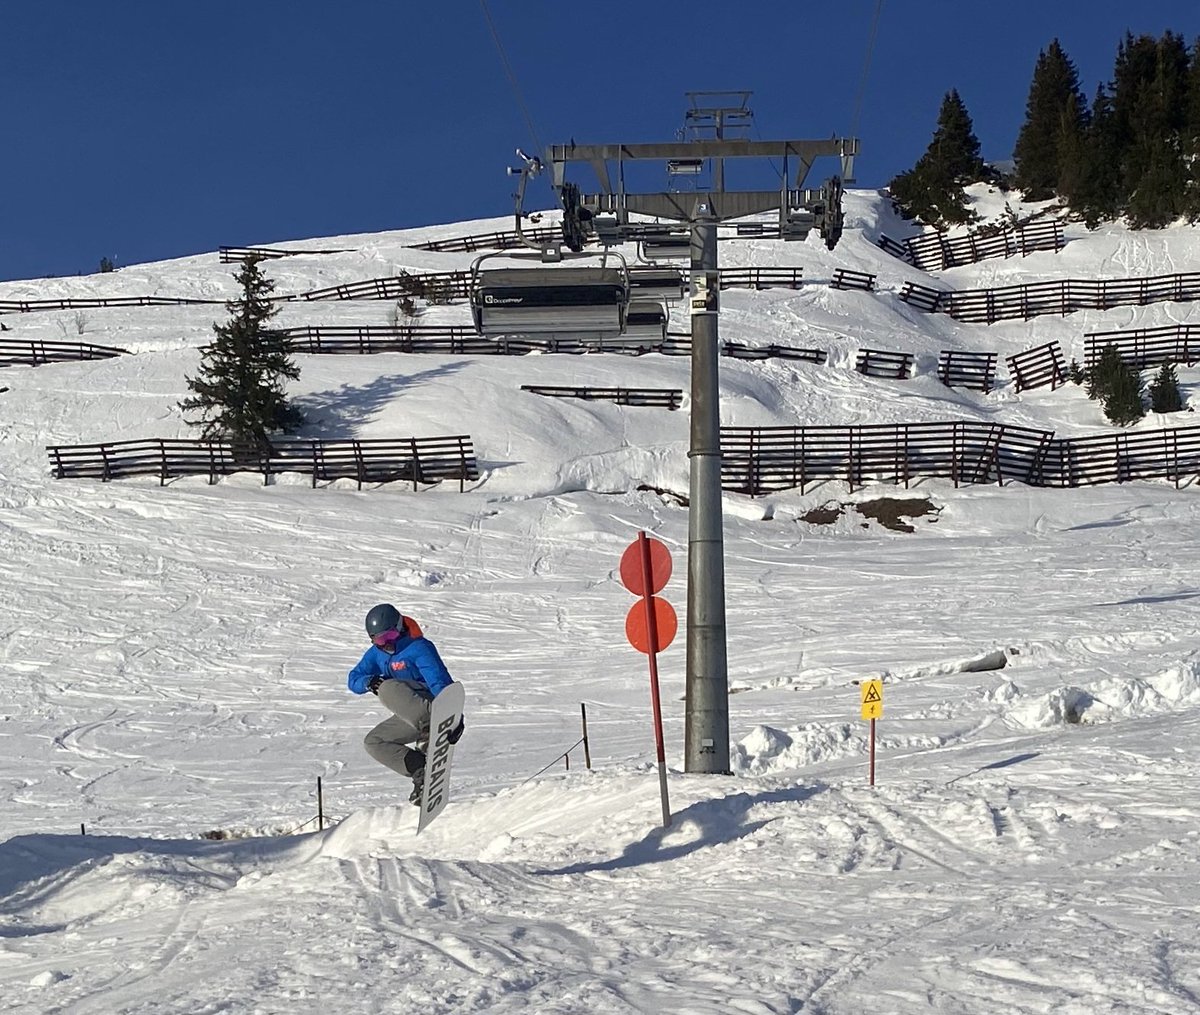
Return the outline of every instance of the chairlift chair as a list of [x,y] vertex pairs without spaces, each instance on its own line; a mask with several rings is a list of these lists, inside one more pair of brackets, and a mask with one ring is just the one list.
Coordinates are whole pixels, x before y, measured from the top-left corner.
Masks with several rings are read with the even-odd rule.
[[620,267],[517,267],[481,269],[481,262],[494,254],[486,254],[472,264],[471,305],[476,332],[484,337],[531,335],[587,341],[602,341],[620,336],[625,330],[630,297],[629,271],[622,257],[614,253],[621,263]]
[[642,259],[649,262],[677,259],[689,260],[691,255],[691,237],[689,232],[663,232],[644,233],[639,240],[639,254]]
[[685,298],[687,290],[682,271],[677,268],[635,265],[630,270],[631,299],[635,301],[644,300],[664,301],[669,303],[678,302]]
[[667,335],[668,316],[664,305],[654,300],[632,300],[629,307],[625,332],[622,338],[622,343],[635,344],[642,342],[657,344],[665,342]]

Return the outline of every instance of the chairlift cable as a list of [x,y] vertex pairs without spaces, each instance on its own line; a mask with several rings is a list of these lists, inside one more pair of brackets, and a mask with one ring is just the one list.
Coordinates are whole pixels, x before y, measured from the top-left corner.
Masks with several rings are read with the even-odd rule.
[[499,55],[503,67],[514,93],[517,103],[524,118],[531,137],[535,145],[535,150],[538,155],[544,155],[544,150],[528,108],[525,102],[514,72],[508,59],[497,29],[489,10],[487,0],[480,0],[480,5]]
[[852,117],[850,136],[857,137],[857,135],[875,41],[882,8],[883,0],[876,0],[875,10],[872,19],[864,61]]

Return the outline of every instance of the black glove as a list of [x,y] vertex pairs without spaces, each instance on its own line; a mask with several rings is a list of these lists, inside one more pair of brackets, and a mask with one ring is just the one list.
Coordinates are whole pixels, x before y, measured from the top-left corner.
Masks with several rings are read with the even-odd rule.
[[367,684],[367,689],[372,693],[378,695],[378,690],[385,678],[376,674]]
[[465,727],[465,719],[461,718],[457,727],[447,735],[447,739],[450,744],[456,744],[463,735]]

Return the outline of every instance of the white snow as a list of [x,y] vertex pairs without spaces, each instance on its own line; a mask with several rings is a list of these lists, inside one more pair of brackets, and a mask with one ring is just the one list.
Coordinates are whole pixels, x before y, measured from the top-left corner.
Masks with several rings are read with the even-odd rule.
[[[0,994],[5,1012],[84,1015],[312,1012],[767,1013],[1173,1013],[1200,1011],[1200,559],[1197,484],[1140,483],[1073,491],[931,483],[850,491],[838,483],[725,505],[732,777],[683,774],[687,511],[637,485],[687,494],[687,413],[542,398],[519,390],[521,383],[689,388],[687,360],[659,357],[299,356],[298,398],[316,436],[472,434],[484,475],[470,490],[309,486],[309,478],[94,482],[51,479],[44,445],[190,434],[176,406],[222,307],[113,308],[69,311],[4,316],[5,338],[73,339],[128,348],[135,356],[0,371],[0,544]],[[979,394],[941,387],[932,372],[942,347],[1011,353],[1055,339],[1081,361],[1084,331],[1200,321],[1196,305],[1171,303],[980,327],[922,314],[895,300],[901,281],[929,278],[876,249],[875,237],[911,232],[875,193],[848,194],[848,231],[837,249],[759,239],[721,242],[723,264],[798,265],[817,283],[839,266],[879,273],[881,293],[804,290],[723,293],[723,338],[829,348],[828,365],[721,360],[723,424],[868,423],[965,417],[1093,434],[1108,426],[1080,388]],[[418,839],[406,786],[363,752],[360,738],[382,715],[377,700],[347,693],[344,674],[363,650],[363,613],[384,599],[417,617],[469,694],[450,809]],[[1200,234],[1185,225],[1148,233],[1067,225],[1067,249],[954,269],[943,280],[960,289],[1064,277],[1109,277],[1197,270]],[[662,829],[645,659],[626,644],[619,555],[641,529],[667,542],[676,563],[666,594],[681,617],[680,636],[659,659],[673,824]],[[406,241],[510,228],[500,220],[303,242],[349,252],[267,262],[281,294],[413,270],[465,268],[474,255],[410,251]],[[234,271],[209,254],[86,277],[0,283],[0,300],[135,295],[232,297]],[[939,510],[901,535],[848,511],[830,527],[800,520],[809,509],[882,495],[931,499]],[[389,303],[285,303],[280,324],[386,324]],[[906,383],[864,378],[851,369],[858,345],[916,352],[919,377]],[[867,786],[868,737],[855,681],[884,680],[875,788]],[[575,747],[568,772],[556,756],[579,740],[580,702],[587,704],[593,770]],[[430,309],[424,320],[467,323],[462,305]],[[978,189],[978,207],[995,216],[1006,196]],[[1180,367],[1185,400],[1196,401],[1197,370]],[[329,827],[315,829],[320,776]]]

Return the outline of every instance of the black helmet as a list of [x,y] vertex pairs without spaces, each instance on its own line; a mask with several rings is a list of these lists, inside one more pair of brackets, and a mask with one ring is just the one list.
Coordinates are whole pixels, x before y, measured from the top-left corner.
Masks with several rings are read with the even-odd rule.
[[378,635],[391,630],[400,630],[402,619],[400,612],[392,604],[384,603],[375,606],[366,614],[365,625],[367,634],[372,640]]

